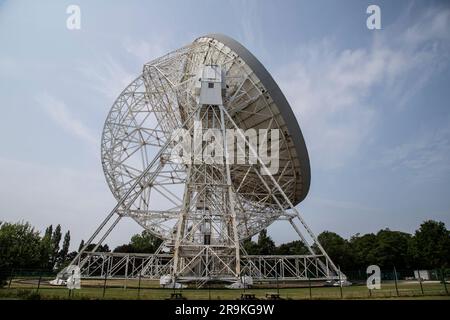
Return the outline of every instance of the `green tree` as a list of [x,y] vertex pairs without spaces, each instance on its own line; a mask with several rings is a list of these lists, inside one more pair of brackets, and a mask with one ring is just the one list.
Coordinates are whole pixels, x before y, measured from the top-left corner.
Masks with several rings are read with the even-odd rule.
[[78,253],[77,251],[73,251],[71,252],[70,252],[67,254],[66,261],[65,265],[67,265],[75,258]]
[[[109,246],[107,244],[103,244],[98,247],[95,252],[110,252]],[[86,252],[90,252],[94,249],[97,244],[93,243],[92,243],[88,245],[86,249]]]
[[151,233],[147,230],[143,230],[141,234],[136,234],[132,236],[131,240],[128,244],[124,244],[116,247],[113,252],[132,253],[154,253],[158,248],[162,242],[162,240],[156,237]]
[[353,256],[348,241],[343,238],[337,234],[333,232],[328,231],[324,231],[317,236],[318,240],[333,262],[343,270],[350,270],[354,268],[353,260]]
[[359,233],[350,238],[350,249],[353,255],[353,267],[350,269],[365,269],[368,265],[376,264],[377,260],[375,249],[377,239],[376,235],[372,233],[363,235],[361,237]]
[[58,224],[54,231],[52,237],[52,241],[51,260],[50,268],[53,269],[56,263],[58,256],[60,245],[60,243],[62,235],[61,230],[61,226]]
[[28,223],[0,223],[0,283],[2,283],[5,278],[9,274],[12,269],[31,268],[38,268],[41,262],[40,249],[40,237],[38,232]]
[[53,231],[53,227],[54,226],[50,225],[46,228],[43,238],[47,238],[51,240]]
[[410,234],[398,231],[392,231],[388,229],[384,229],[379,231],[376,235],[376,242],[372,251],[375,258],[375,263],[382,268],[391,268],[395,266],[397,270],[401,269],[405,269],[409,267],[410,263],[409,251],[408,247],[410,242],[411,236]]
[[308,254],[309,252],[307,248],[303,242],[299,240],[295,240],[297,241],[294,241],[282,244],[276,248],[276,254],[283,255],[301,255]]
[[151,233],[147,230],[144,230],[140,235],[138,234],[134,235],[131,239],[130,245],[132,246],[136,253],[154,253],[158,248],[162,242],[162,240],[156,237]]
[[69,250],[70,244],[70,231],[67,231],[64,237],[62,248],[59,252],[58,257],[58,267],[59,267],[65,264]]
[[255,255],[259,254],[258,245],[250,238],[243,240],[242,246],[249,256],[250,255]]
[[113,252],[122,253],[133,253],[135,252],[134,247],[130,244],[124,244],[116,247],[113,251]]
[[263,255],[267,255],[274,254],[275,250],[276,247],[274,242],[271,238],[271,237],[267,235],[267,231],[268,230],[264,229],[259,233],[257,245],[258,247],[258,254]]
[[41,262],[40,260],[40,266],[41,268],[50,269],[51,260],[52,246],[52,242],[53,226],[51,225],[46,228],[44,235],[41,240],[40,243],[40,247],[39,249]]
[[444,223],[431,220],[429,220],[422,223],[419,228],[415,233],[411,243],[410,241],[411,246],[410,250],[414,264],[417,267],[429,269],[434,268],[450,268],[450,232],[446,228]]
[[80,252],[83,248],[85,245],[84,240],[81,240],[81,241],[78,248],[78,252]]

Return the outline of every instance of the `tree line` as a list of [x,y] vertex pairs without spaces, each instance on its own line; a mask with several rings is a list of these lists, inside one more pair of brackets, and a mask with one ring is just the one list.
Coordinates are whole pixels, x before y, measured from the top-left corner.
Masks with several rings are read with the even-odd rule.
[[48,226],[42,235],[33,227],[28,223],[14,223],[0,222],[0,270],[23,269],[37,269],[51,271],[62,268],[72,258],[76,255],[76,251],[69,253],[70,243],[70,231],[67,231],[62,238],[61,226],[59,224],[53,229],[52,225]]
[[[317,236],[318,240],[335,264],[339,266],[344,271],[361,270],[374,263],[382,268],[413,269],[423,269],[450,268],[450,232],[443,222],[429,220],[422,223],[414,234],[384,229],[377,232],[362,235],[358,233],[347,240],[334,232],[324,231]],[[300,241],[294,241],[276,246],[273,240],[267,234],[267,230],[262,230],[259,235],[257,241],[248,240],[244,241],[243,246],[249,255],[296,255],[309,254],[307,247]],[[317,248],[312,248],[317,252]]]
[[[443,222],[430,220],[422,223],[414,234],[384,229],[377,232],[361,235],[359,233],[346,240],[335,232],[325,231],[318,235],[318,239],[332,260],[344,271],[361,270],[372,264],[378,264],[381,268],[418,269],[450,268],[450,232]],[[69,252],[70,244],[70,230],[62,236],[61,226],[57,225],[54,229],[52,225],[48,226],[42,235],[28,223],[24,222],[14,223],[0,222],[0,274],[7,274],[14,269],[36,269],[52,272],[58,271],[67,265],[85,245],[82,240],[77,251]],[[294,241],[277,245],[267,233],[266,229],[259,233],[256,242],[250,239],[243,241],[243,247],[248,255],[296,255],[309,254],[308,248],[300,241]],[[129,243],[117,246],[112,252],[135,253],[154,253],[162,241],[145,230],[140,234],[133,235]],[[102,252],[110,252],[109,246],[105,244],[97,249]],[[86,251],[91,251],[96,244],[90,244]]]

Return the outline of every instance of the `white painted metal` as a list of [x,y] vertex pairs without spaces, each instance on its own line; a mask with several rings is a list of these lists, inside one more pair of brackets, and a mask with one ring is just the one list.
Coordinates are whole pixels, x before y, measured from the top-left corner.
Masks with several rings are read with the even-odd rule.
[[[177,281],[195,281],[198,287],[211,280],[237,281],[244,275],[256,280],[272,280],[338,279],[339,272],[294,205],[304,191],[298,155],[287,129],[286,124],[270,94],[252,70],[238,54],[219,41],[204,36],[191,44],[144,65],[143,73],[124,90],[114,104],[106,120],[102,138],[102,163],[107,182],[118,203],[101,224],[71,264],[79,266],[84,277],[106,276],[131,278],[139,275],[152,278],[169,277]],[[172,155],[176,137],[172,134],[182,128],[193,135],[200,123],[202,132],[216,128],[225,136],[226,129],[279,129],[280,167],[274,174],[250,143],[249,136],[237,130],[236,138],[243,140],[250,151],[241,164],[229,158],[238,154],[238,147],[231,147],[223,140],[224,151],[222,163],[206,163],[195,158],[188,165],[174,160]],[[86,248],[99,237],[94,252],[111,232],[122,217],[130,217],[147,230],[165,241],[156,254],[147,255],[127,255],[86,252]],[[248,256],[240,246],[240,242],[258,233],[276,220],[288,220],[310,252],[309,256]],[[201,142],[200,146],[202,155],[206,147]],[[250,158],[257,159],[256,163],[249,163]],[[64,270],[58,277],[65,277]],[[304,236],[309,236],[311,243]]]

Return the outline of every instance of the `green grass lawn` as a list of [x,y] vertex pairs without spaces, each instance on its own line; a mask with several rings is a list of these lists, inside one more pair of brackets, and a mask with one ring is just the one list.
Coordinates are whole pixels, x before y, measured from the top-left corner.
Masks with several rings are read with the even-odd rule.
[[[138,291],[138,280],[130,280],[126,281],[120,280],[108,280],[106,289],[103,294],[103,280],[82,280],[82,289],[73,291],[71,299],[168,299],[174,290],[159,288],[157,281],[142,280],[140,286]],[[398,286],[398,296],[394,282],[383,282],[380,290],[369,291],[365,285],[354,285],[342,288],[343,299],[450,299],[450,296],[446,294],[443,284],[436,282],[423,282],[423,294],[419,283],[412,281],[399,281]],[[32,298],[29,293],[38,292],[41,299],[69,299],[69,292],[68,288],[50,286],[47,279],[42,280],[38,290],[37,279],[14,279],[9,286],[0,289],[0,299],[17,298]],[[213,288],[176,290],[188,299],[234,300],[239,298],[243,292],[254,294],[256,298],[265,299],[267,293],[277,293],[277,287],[265,288],[239,289],[227,289]],[[341,291],[339,287],[311,287],[312,299],[341,299]],[[279,293],[281,298],[288,299],[310,299],[310,288],[284,288],[280,286]]]

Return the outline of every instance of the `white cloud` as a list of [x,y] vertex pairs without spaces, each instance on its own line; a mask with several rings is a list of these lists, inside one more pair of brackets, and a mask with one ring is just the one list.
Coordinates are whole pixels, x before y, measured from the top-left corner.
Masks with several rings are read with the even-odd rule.
[[65,103],[59,100],[53,96],[47,93],[42,93],[35,98],[38,103],[54,122],[64,130],[69,133],[85,142],[86,142],[97,150],[99,145],[98,138],[92,133],[90,129],[85,126],[82,122],[74,117]]
[[87,64],[78,68],[82,75],[86,78],[86,82],[90,84],[90,87],[97,91],[109,100],[114,101],[125,88],[128,85],[137,77],[138,73],[133,73],[117,60],[108,54],[106,56],[102,56],[96,64],[87,66]]
[[139,59],[142,64],[146,63],[167,53],[167,45],[163,43],[161,37],[154,37],[154,40],[151,42],[146,41],[127,38],[123,41],[123,45],[126,51]]
[[449,40],[450,38],[449,28],[450,18],[450,10],[446,9],[445,10],[441,10],[434,8],[430,8],[425,11],[421,18],[414,24],[408,28],[404,34],[403,40],[407,43],[414,45],[428,40],[433,39]]
[[379,79],[378,58],[366,63],[367,52],[362,49],[353,51],[349,50],[338,52],[330,42],[322,42],[303,49],[300,55],[299,62],[288,66],[280,73],[280,84],[297,116],[305,135],[313,162],[322,167],[333,168],[343,165],[348,158],[352,156],[370,131],[373,125],[375,114],[373,109],[365,99],[369,88]]
[[262,11],[264,8],[258,0],[247,0],[245,1],[230,1],[229,4],[233,10],[237,18],[236,20],[239,24],[240,38],[245,45],[247,47],[252,51],[256,49],[259,53],[260,56],[268,56],[267,48],[264,44],[265,33],[264,35],[264,20],[262,16]]
[[279,73],[280,84],[296,114],[305,135],[313,162],[321,168],[330,169],[342,166],[356,154],[363,143],[369,141],[376,123],[385,107],[373,104],[388,101],[396,107],[401,108],[438,72],[449,65],[449,50],[450,10],[439,11],[435,9],[426,12],[410,27],[399,32],[389,27],[373,38],[372,43],[368,48],[361,48],[340,50],[332,41],[326,39],[318,43],[313,43],[299,48],[297,61],[284,67]]
[[106,54],[101,54],[94,59],[97,61],[90,61],[89,65],[83,64],[77,68],[84,79],[84,83],[86,83],[103,97],[112,103],[129,84],[138,77],[142,70],[144,64],[152,60],[161,56],[169,51],[167,43],[169,37],[164,37],[159,36],[153,37],[153,41],[149,42],[144,40],[139,40],[129,37],[125,38],[121,43],[122,49],[132,56],[129,60],[121,59],[108,53]]
[[429,179],[444,178],[448,177],[450,170],[450,121],[448,121],[448,126],[443,128],[437,128],[433,130],[420,130],[417,135],[413,137],[408,141],[392,148],[384,150],[379,163],[384,166],[389,168],[394,171],[404,169],[408,170],[414,177],[415,181],[422,182]]

